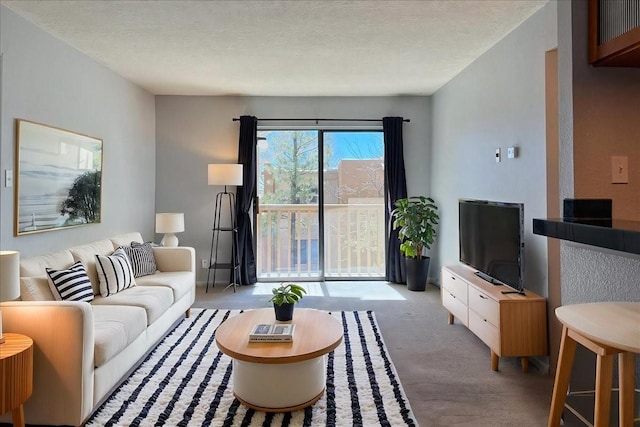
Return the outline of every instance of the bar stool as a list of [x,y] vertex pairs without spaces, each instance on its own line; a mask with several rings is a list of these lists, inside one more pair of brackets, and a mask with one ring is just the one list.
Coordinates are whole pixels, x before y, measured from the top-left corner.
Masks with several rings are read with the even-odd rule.
[[555,312],[563,327],[560,349],[548,422],[549,427],[559,427],[564,406],[577,342],[597,354],[594,427],[605,427],[609,424],[613,363],[613,357],[617,354],[619,358],[619,426],[630,427],[634,423],[635,354],[640,352],[640,302],[604,302],[600,303],[577,304],[558,307]]

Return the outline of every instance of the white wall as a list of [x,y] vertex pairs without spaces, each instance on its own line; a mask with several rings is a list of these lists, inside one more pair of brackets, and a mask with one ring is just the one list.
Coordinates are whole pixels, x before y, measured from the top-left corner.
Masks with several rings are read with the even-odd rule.
[[[237,162],[239,122],[233,122],[232,118],[242,115],[253,115],[259,118],[381,118],[385,116],[402,116],[412,120],[404,125],[404,145],[408,190],[411,195],[429,194],[430,188],[430,99],[426,97],[311,97],[219,97],[157,96],[156,101],[157,149],[156,208],[158,212],[185,212],[185,232],[177,235],[182,243],[196,248],[198,260],[209,258],[215,194],[223,189],[207,186],[207,163]],[[206,281],[206,270],[199,270],[198,280]],[[223,240],[220,247],[230,248],[230,240]],[[228,257],[229,248],[220,253],[224,260]],[[229,273],[223,272],[220,280],[227,280]],[[301,122],[292,122],[291,125],[301,126]],[[348,125],[338,124],[344,129]],[[288,124],[278,122],[282,127]]]
[[[0,50],[3,54],[0,109],[1,117],[0,169],[2,173],[2,186],[0,190],[0,247],[4,249],[18,249],[24,257],[108,237],[119,232],[141,231],[146,239],[152,238],[155,200],[155,102],[153,96],[49,34],[36,27],[5,7],[0,6]],[[4,170],[14,169],[15,118],[25,119],[101,138],[103,143],[102,223],[80,227],[13,237],[13,188],[4,188]]]
[[[446,265],[459,263],[458,240],[458,198],[467,198],[524,203],[525,219],[525,286],[542,296],[547,296],[546,238],[532,234],[532,219],[546,217],[545,98],[545,52],[555,47],[557,43],[555,2],[550,2],[474,62],[433,96],[432,180],[432,194],[441,207],[441,222],[437,248],[432,269]],[[511,146],[519,146],[519,158],[506,159],[506,149]],[[500,163],[495,162],[495,148],[501,148],[503,157]]]

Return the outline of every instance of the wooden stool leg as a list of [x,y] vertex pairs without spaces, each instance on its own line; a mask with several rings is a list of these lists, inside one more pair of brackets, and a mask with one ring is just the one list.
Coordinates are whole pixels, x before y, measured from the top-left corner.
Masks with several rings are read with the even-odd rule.
[[598,354],[597,358],[596,373],[596,378],[594,427],[605,427],[609,426],[609,421],[611,398],[611,396],[613,361],[614,355],[602,355]]
[[563,326],[558,360],[550,410],[548,422],[548,427],[559,427],[562,414],[564,407],[572,367],[577,343],[572,338],[568,336],[568,328]]
[[529,368],[529,361],[528,357],[522,357],[520,358],[521,364],[521,369],[523,373],[527,373]]
[[634,411],[634,400],[635,378],[635,353],[623,352],[619,354],[619,386],[620,390],[619,397],[619,427],[633,427]]
[[449,325],[454,324],[454,315],[450,313],[448,313],[448,323]]

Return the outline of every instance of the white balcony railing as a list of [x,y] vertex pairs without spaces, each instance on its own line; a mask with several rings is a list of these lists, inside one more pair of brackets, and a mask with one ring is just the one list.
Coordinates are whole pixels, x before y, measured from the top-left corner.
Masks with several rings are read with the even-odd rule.
[[[261,204],[257,222],[257,257],[258,279],[279,278],[317,278],[322,276],[322,270],[319,240],[319,214],[317,205],[267,205]],[[385,263],[384,206],[380,204],[334,204],[324,206],[324,277],[333,278],[372,278],[383,277],[385,273]]]

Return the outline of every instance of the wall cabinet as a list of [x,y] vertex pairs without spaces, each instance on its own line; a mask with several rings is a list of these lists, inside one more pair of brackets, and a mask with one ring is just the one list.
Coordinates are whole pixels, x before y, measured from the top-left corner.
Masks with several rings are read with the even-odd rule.
[[547,337],[546,299],[528,290],[523,295],[510,293],[503,294],[513,289],[503,285],[494,285],[483,280],[476,276],[471,268],[461,265],[443,267],[441,271],[441,287],[442,303],[449,313],[448,318],[449,324],[454,324],[454,318],[467,327],[491,349],[491,370],[498,371],[499,357],[520,357],[523,372],[528,371],[528,356],[544,356],[548,354]]

